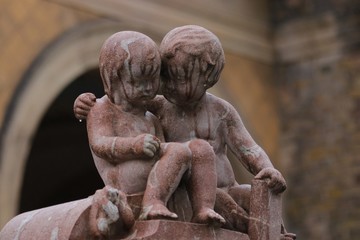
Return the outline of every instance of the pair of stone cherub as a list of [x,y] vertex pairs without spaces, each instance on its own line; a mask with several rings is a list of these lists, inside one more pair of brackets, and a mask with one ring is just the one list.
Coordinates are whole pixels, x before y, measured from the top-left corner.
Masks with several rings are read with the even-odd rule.
[[[148,37],[141,33],[129,31],[119,32],[107,39],[101,50],[99,67],[106,95],[97,100],[93,94],[82,94],[75,102],[75,114],[80,119],[87,119],[88,137],[96,166],[105,184],[113,187],[127,194],[144,193],[141,215],[142,219],[169,218],[177,219],[177,215],[167,208],[167,202],[182,180],[185,182],[193,210],[193,222],[219,225],[247,233],[248,223],[250,185],[240,185],[236,182],[232,168],[225,151],[229,147],[239,161],[258,179],[268,179],[268,187],[275,193],[282,193],[286,188],[286,183],[280,172],[275,169],[265,152],[256,144],[244,126],[236,110],[227,102],[205,91],[217,82],[225,62],[223,49],[219,40],[213,33],[199,26],[190,25],[173,29],[164,38],[159,47]],[[293,239],[288,236],[283,235],[283,239]]]

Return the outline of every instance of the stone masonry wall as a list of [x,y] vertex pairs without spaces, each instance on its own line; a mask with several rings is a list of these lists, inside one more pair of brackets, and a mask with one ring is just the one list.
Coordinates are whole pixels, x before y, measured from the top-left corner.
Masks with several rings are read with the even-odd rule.
[[286,71],[289,78],[281,89],[283,96],[283,140],[282,144],[287,152],[286,158],[291,160],[288,169],[289,190],[287,200],[288,220],[294,228],[301,231],[303,239],[352,239],[356,236],[360,236],[360,210],[359,206],[360,198],[360,120],[360,85],[359,56],[343,59],[338,62],[323,65],[310,63],[289,67]]
[[360,17],[359,13],[360,5],[359,1],[278,1],[274,5],[278,62],[279,92],[281,97],[282,131],[281,151],[283,160],[288,162],[288,182],[289,188],[286,198],[286,204],[288,228],[297,233],[299,239],[357,239],[360,235],[360,89]]

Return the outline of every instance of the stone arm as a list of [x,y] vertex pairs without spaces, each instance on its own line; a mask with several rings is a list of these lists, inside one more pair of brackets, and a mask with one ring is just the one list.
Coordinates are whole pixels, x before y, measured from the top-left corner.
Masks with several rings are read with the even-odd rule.
[[[82,120],[86,120],[89,113],[89,112],[96,102],[96,96],[92,93],[83,93],[76,98],[74,102],[73,109],[75,117],[81,121]],[[151,112],[157,116],[159,111],[166,100],[165,100],[163,96],[159,95],[158,95],[153,99],[148,101],[145,105],[146,109]]]
[[226,143],[227,145],[237,158],[248,171],[255,175],[255,179],[267,179],[268,186],[273,192],[278,193],[282,192],[286,189],[286,185],[285,181],[280,172],[275,169],[269,158],[265,152],[253,139],[245,127],[239,115],[232,105],[229,104],[226,106],[227,110],[225,114],[223,124],[225,125],[223,134],[225,135]]
[[81,121],[84,120],[86,120],[90,110],[94,105],[96,102],[96,96],[92,93],[83,93],[76,98],[74,102],[73,109],[75,117]]
[[127,137],[115,136],[115,132],[112,128],[112,122],[108,122],[112,115],[100,110],[98,104],[95,104],[92,108],[88,115],[87,122],[87,127],[89,142],[91,148],[95,155],[111,163],[116,164],[124,161],[136,159],[148,159],[153,157],[160,147],[160,140],[156,137],[150,134],[142,134],[135,137]]

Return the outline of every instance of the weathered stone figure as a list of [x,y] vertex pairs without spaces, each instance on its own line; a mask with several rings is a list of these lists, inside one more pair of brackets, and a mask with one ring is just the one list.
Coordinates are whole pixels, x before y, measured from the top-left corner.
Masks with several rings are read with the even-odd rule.
[[[226,228],[232,229],[244,232],[248,232],[248,218],[251,190],[249,185],[240,185],[236,182],[232,168],[226,154],[227,146],[247,170],[255,175],[255,179],[267,179],[268,186],[274,194],[278,194],[286,190],[286,183],[280,172],[275,169],[263,149],[256,144],[244,126],[236,110],[227,102],[205,91],[218,81],[225,62],[223,50],[217,37],[209,31],[201,27],[191,25],[172,29],[164,38],[160,46],[162,64],[161,69],[162,85],[161,92],[164,96],[158,96],[153,100],[146,103],[146,108],[159,119],[167,142],[185,142],[195,139],[204,139],[211,145],[216,157],[217,185],[218,189],[215,209],[226,219]],[[86,119],[87,109],[94,104],[91,100],[95,97],[91,95],[83,95],[75,101],[75,114],[80,119]],[[294,239],[294,235],[283,233],[282,239]]]
[[[226,222],[221,216],[214,212],[216,186],[215,157],[208,143],[201,140],[195,140],[184,143],[163,143],[163,136],[162,129],[158,120],[152,113],[146,110],[145,104],[154,98],[159,88],[159,78],[161,61],[157,46],[150,38],[138,32],[125,31],[114,34],[106,40],[101,50],[99,67],[106,95],[97,101],[91,109],[87,119],[88,136],[90,145],[97,168],[105,184],[114,187],[127,194],[143,193],[145,189],[142,218],[146,219],[159,218],[177,218],[176,214],[168,210],[166,206],[168,198],[175,190],[184,176],[193,194],[192,203],[194,215],[193,221],[200,223],[215,223],[220,224]],[[149,176],[152,167],[155,172]]]

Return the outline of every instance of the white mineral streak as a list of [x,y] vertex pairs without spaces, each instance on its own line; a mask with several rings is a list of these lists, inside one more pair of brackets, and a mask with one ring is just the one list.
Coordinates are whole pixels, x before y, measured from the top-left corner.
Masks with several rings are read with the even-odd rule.
[[32,213],[27,216],[21,223],[18,229],[17,230],[16,236],[15,236],[14,240],[18,240],[23,230],[28,222],[32,220],[31,219],[39,212],[37,211],[36,211]]
[[115,154],[115,147],[117,139],[117,138],[116,136],[113,140],[111,148],[111,153],[113,157]]
[[98,222],[97,226],[100,232],[107,232],[108,228],[108,221],[104,218],[100,218],[99,220],[98,218]]
[[160,161],[157,161],[153,167],[153,169],[151,173],[148,178],[148,183],[149,187],[154,188],[155,188],[160,185],[159,184],[158,178],[156,174],[157,170],[156,170]]
[[109,219],[111,223],[117,221],[119,218],[119,212],[117,206],[115,205],[110,201],[108,201],[106,205],[102,205],[102,207]]
[[130,206],[129,207],[129,203],[128,205],[127,202],[126,198],[124,199],[120,199],[120,204],[121,210],[127,209],[132,210]]
[[50,240],[58,240],[58,236],[59,228],[57,227],[52,230]]
[[139,217],[140,220],[144,220],[148,218],[147,217],[150,211],[152,210],[153,206],[154,205],[148,205],[150,206],[145,206],[142,208],[142,212],[140,216]]
[[154,136],[152,136],[148,134],[149,135],[146,135],[144,139],[143,152],[150,157],[153,157],[150,155],[154,155],[149,152],[151,150],[148,150],[148,147],[152,144],[148,143],[151,142],[151,141],[153,137]]
[[249,147],[241,146],[240,149],[241,151],[245,156],[250,157],[256,158],[260,157],[261,151],[262,150],[260,146],[256,145],[253,146],[248,148]]
[[128,55],[124,62],[125,71],[130,75],[129,61],[131,56],[130,54],[129,47],[130,44],[133,43],[138,40],[142,38],[138,37],[133,37],[135,38],[131,38],[126,40],[121,41],[121,46],[128,54]]

